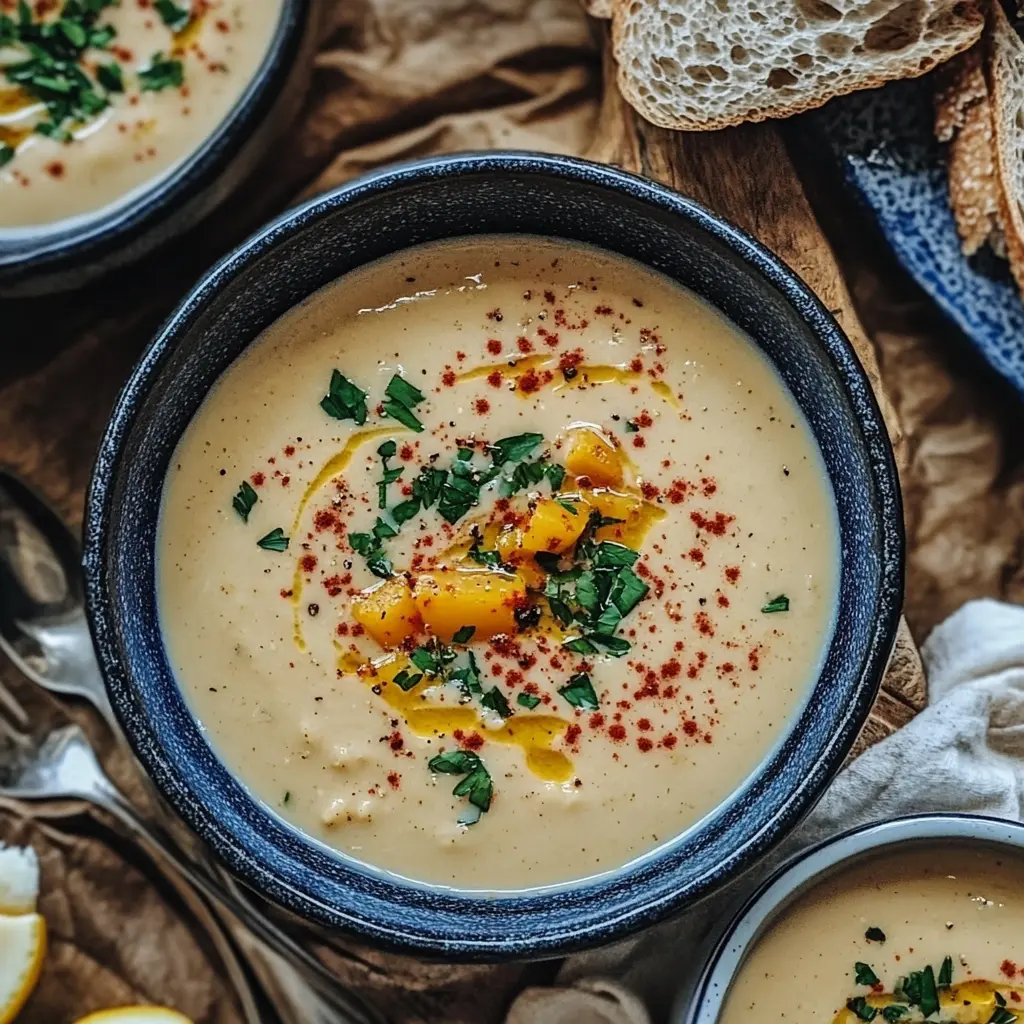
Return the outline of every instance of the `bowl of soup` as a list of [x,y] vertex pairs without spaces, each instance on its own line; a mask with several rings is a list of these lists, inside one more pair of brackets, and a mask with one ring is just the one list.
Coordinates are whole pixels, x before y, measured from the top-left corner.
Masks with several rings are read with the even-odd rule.
[[787,834],[840,766],[868,713],[893,643],[902,594],[902,529],[898,485],[885,430],[864,374],[837,324],[790,271],[751,239],[678,194],[611,168],[559,157],[500,154],[450,157],[385,170],[311,202],[272,224],[207,275],[150,347],[121,396],[100,450],[88,505],[86,566],[91,620],[113,703],[141,760],[176,809],[244,882],[308,920],[422,955],[485,959],[553,955],[608,941],[690,904],[736,875]]
[[0,13],[0,295],[31,295],[79,286],[113,268],[135,260],[205,217],[249,174],[300,105],[311,62],[312,26],[308,0],[156,0],[150,1],[64,0],[51,4],[6,5]]
[[900,819],[856,830],[801,855],[772,878],[740,913],[713,955],[690,1006],[679,1010],[678,1020],[693,1024],[736,1024],[754,1019],[834,1022],[841,1023],[939,1020],[953,1024],[1010,1024],[1024,1017],[1024,972],[1021,968],[1021,932],[1024,921],[1024,828],[1018,823],[966,815],[927,815]]

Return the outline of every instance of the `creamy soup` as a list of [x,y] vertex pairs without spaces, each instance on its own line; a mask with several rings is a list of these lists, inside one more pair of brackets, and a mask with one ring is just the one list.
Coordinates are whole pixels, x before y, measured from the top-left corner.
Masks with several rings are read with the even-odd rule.
[[746,1024],[753,1020],[856,1024],[859,1020],[915,1022],[926,1019],[961,1024],[1009,1024],[1024,1017],[1024,972],[1017,964],[1024,956],[1024,862],[1001,853],[951,846],[879,856],[812,889],[783,914],[758,942],[736,979],[720,1019],[723,1024]]
[[346,276],[283,317],[222,376],[181,439],[166,481],[159,544],[159,607],[173,669],[217,751],[258,796],[308,833],[368,863],[426,882],[504,889],[552,883],[613,869],[681,832],[726,799],[778,741],[815,678],[831,628],[837,582],[837,530],[832,495],[816,445],[792,399],[752,344],[698,298],[642,267],[597,251],[536,239],[494,237],[419,248]]
[[0,228],[43,225],[99,210],[157,178],[191,154],[220,123],[248,85],[267,52],[283,0],[119,0],[55,0],[30,4],[24,20],[14,0],[0,0]]

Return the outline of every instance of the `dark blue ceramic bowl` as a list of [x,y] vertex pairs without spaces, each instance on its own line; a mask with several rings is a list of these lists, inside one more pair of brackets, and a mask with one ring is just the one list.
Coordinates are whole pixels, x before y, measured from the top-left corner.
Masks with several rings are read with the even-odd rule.
[[131,200],[65,221],[17,232],[0,230],[0,297],[34,296],[78,288],[115,269],[135,262],[161,245],[195,226],[218,206],[251,173],[277,137],[298,113],[310,76],[315,34],[312,0],[283,0],[281,17],[262,64],[232,110],[196,151],[149,186],[143,186]]
[[[172,805],[239,878],[271,900],[316,923],[407,952],[450,959],[491,960],[551,956],[607,942],[689,905],[736,876],[781,839],[811,807],[842,763],[868,714],[895,638],[902,597],[904,530],[898,482],[885,427],[864,374],[839,326],[787,266],[748,237],[689,200],[641,178],[579,160],[522,153],[444,157],[381,171],[315,200],[273,222],[209,273],[176,312],[142,359],[119,400],[100,449],[87,507],[85,568],[91,623],[113,704],[139,758]],[[623,869],[588,881],[514,894],[483,894],[409,884],[334,853],[288,825],[255,800],[218,760],[182,698],[168,664],[157,615],[154,560],[161,487],[175,445],[215,380],[260,332],[297,303],[345,272],[419,242],[498,232],[535,234],[582,241],[634,258],[672,277],[711,301],[763,348],[799,402],[821,447],[838,504],[842,559],[837,625],[820,678],[791,730],[739,792],[700,824]]]

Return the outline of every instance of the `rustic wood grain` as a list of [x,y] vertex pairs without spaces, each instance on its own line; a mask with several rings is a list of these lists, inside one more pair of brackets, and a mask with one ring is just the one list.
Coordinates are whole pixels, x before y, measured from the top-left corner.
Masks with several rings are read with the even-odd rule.
[[[803,278],[842,325],[865,369],[879,402],[900,466],[905,464],[906,444],[896,413],[883,388],[875,350],[858,319],[833,252],[814,215],[777,123],[746,125],[715,132],[681,133],[652,126],[632,110],[615,87],[612,62],[607,45],[605,51],[605,90],[596,141],[588,156],[659,181],[693,198],[750,233],[778,255]],[[927,692],[919,654],[903,621],[881,692],[854,752],[859,752],[902,726],[925,705]]]

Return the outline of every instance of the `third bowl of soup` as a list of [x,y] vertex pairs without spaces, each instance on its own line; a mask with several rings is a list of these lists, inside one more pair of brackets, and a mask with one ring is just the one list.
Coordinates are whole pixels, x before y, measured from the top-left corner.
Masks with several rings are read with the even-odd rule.
[[103,448],[91,500],[89,569],[93,619],[114,701],[143,760],[172,802],[242,877],[304,916],[409,949],[460,956],[539,955],[603,941],[685,904],[724,881],[784,834],[839,765],[868,709],[893,639],[902,577],[898,494],[884,431],[865,380],[838,328],[777,260],[694,205],[641,180],[571,160],[508,155],[435,161],[377,175],[289,215],[211,273],[148,353],[121,400]]

